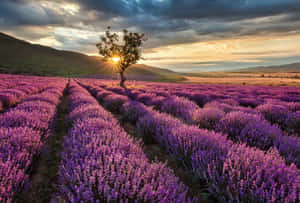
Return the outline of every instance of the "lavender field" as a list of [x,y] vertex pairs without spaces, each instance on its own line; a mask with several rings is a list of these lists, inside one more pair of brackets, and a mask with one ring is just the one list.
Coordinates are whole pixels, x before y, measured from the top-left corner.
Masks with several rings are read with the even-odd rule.
[[300,201],[300,88],[265,86],[160,83],[128,81],[128,89],[119,88],[114,80],[41,77],[0,74],[0,202],[181,202],[278,202],[291,203]]

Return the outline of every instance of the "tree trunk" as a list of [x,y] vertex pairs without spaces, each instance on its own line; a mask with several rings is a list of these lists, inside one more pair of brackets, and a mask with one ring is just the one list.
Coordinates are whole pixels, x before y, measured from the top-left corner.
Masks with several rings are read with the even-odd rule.
[[126,79],[125,74],[124,76],[124,71],[121,71],[120,74],[121,79],[120,84],[120,86],[124,88],[125,90],[126,88],[126,87],[124,83],[125,83]]

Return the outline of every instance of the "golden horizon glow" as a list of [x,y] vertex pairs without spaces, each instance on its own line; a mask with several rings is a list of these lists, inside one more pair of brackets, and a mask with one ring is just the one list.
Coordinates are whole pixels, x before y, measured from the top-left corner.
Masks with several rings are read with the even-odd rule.
[[207,65],[215,66],[213,63],[230,61],[249,62],[263,62],[266,57],[286,57],[300,55],[299,45],[300,47],[300,35],[289,35],[285,36],[267,36],[269,37],[254,36],[244,37],[233,39],[215,40],[203,42],[198,42],[189,44],[175,45],[171,45],[152,49],[152,52],[143,54],[149,59],[145,62],[151,65],[167,67],[170,64],[177,63],[210,62],[212,63]]
[[[245,63],[244,66],[261,65],[259,64],[266,65],[271,62],[272,59],[283,58],[283,59],[288,58],[282,63],[291,63],[295,61],[294,58],[300,55],[300,34],[296,33],[295,34],[289,33],[289,34],[262,36],[247,36],[235,38],[221,39],[182,44],[166,45],[159,47],[152,48],[143,53],[143,57],[147,60],[140,59],[137,63],[164,68],[179,68],[184,64],[183,70],[190,67],[203,67],[210,71],[210,68],[225,66],[228,67],[233,63]],[[64,44],[56,39],[55,34],[56,35],[66,38],[70,35],[77,37],[71,40],[81,39],[79,40],[95,39],[95,43],[98,39],[98,33],[96,34],[92,31],[88,31],[78,30],[74,28],[68,28],[47,26],[47,29],[55,35],[43,37],[38,40],[30,40],[30,42],[54,47],[63,50]],[[119,64],[121,59],[119,55],[115,54],[107,61],[115,67]],[[90,46],[81,52],[94,56],[99,56],[99,55],[94,46]],[[42,29],[35,27],[30,27],[36,34],[43,33]],[[69,50],[80,51],[81,47],[75,46],[75,49],[66,49]],[[289,56],[291,58],[291,62],[287,61]],[[223,63],[228,63],[228,65],[223,65]]]

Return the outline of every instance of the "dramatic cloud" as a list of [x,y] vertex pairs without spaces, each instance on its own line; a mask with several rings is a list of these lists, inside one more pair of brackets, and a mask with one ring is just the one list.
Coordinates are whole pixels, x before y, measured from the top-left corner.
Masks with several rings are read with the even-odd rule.
[[54,10],[38,5],[33,2],[15,1],[10,1],[4,0],[4,1],[0,3],[0,26],[7,27],[5,26],[27,25],[41,25],[60,24],[64,24],[63,19],[56,15],[57,14]]
[[[184,67],[203,67],[217,67],[248,65],[256,58],[255,63],[270,63],[269,59],[260,57],[278,57],[278,61],[286,62],[286,53],[293,54],[289,61],[294,61],[297,54],[294,46],[290,46],[288,50],[276,39],[280,38],[298,40],[300,33],[300,0],[203,0],[88,0],[0,0],[0,30],[36,43],[40,43],[58,48],[84,52],[90,54],[96,54],[97,50],[94,45],[99,39],[99,36],[108,25],[112,26],[114,30],[119,31],[125,28],[135,31],[145,32],[150,39],[145,47],[145,52],[149,59],[146,63],[167,67],[174,66],[172,61],[181,60],[176,64],[184,64]],[[268,39],[275,39],[268,46],[268,50],[254,50],[246,45],[254,41],[256,46],[261,46]],[[236,39],[242,39],[237,43],[244,43],[232,50],[228,48],[231,44],[236,44]],[[185,47],[179,51],[170,53],[169,48]],[[207,43],[215,43],[217,48],[210,49]],[[219,49],[224,45],[223,40],[228,40],[226,49]],[[291,41],[292,44],[300,45],[298,41]],[[206,58],[200,62],[198,58]],[[208,49],[207,54],[204,49]]]

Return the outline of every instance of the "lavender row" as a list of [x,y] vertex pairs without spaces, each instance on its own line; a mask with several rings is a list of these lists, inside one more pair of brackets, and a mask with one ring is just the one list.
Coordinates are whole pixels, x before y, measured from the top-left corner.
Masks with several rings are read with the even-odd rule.
[[0,91],[0,102],[2,103],[3,107],[10,107],[14,105],[22,100],[28,95],[32,94],[37,93],[47,86],[47,84],[41,84],[39,85],[30,85],[22,86],[6,90],[4,90]]
[[211,192],[221,201],[254,202],[292,202],[299,199],[299,184],[300,172],[295,165],[287,166],[284,161],[276,151],[271,150],[266,153],[263,151],[240,144],[234,144],[223,135],[212,131],[203,130],[193,126],[188,126],[173,118],[168,115],[155,112],[153,111],[138,120],[137,127],[140,133],[147,136],[153,136],[156,141],[167,149],[167,151],[177,157],[188,168],[207,181]]
[[[265,119],[261,114],[254,110],[238,107],[229,109],[228,105],[215,102],[207,104],[203,108],[199,108],[196,104],[184,98],[172,96],[162,100],[156,105],[157,99],[152,104],[156,106],[159,110],[173,115],[180,118],[190,124],[197,124],[200,128],[204,128],[228,134],[228,138],[238,143],[239,142],[245,143],[249,146],[253,147],[257,147],[263,150],[268,150],[273,147],[277,149],[282,157],[283,156],[288,164],[295,163],[299,169],[300,167],[300,137],[294,136],[286,136],[277,125],[272,125],[268,122]],[[295,124],[295,128],[300,121],[300,116],[289,117],[289,125]]]
[[[164,84],[154,83],[138,82],[138,92],[167,97],[174,95],[181,97],[185,97],[190,100],[195,102],[201,107],[208,103],[216,101],[216,102],[224,104],[229,104],[233,110],[239,106],[244,107],[255,107],[269,103],[275,104],[280,106],[291,112],[295,112],[300,111],[300,89],[297,87],[281,87],[259,86],[220,85],[198,85],[174,84],[162,83]],[[102,87],[109,85],[111,86],[112,81],[102,80],[89,80],[89,82],[93,82],[102,85]],[[110,90],[115,90],[120,91],[120,88],[110,87]]]
[[[234,144],[224,136],[218,133],[212,131],[202,130],[195,126],[190,126],[182,123],[181,121],[163,113],[159,113],[147,107],[140,103],[132,101],[125,101],[126,99],[122,97],[123,103],[119,110],[129,119],[133,121],[137,121],[138,132],[147,138],[151,137],[168,151],[172,155],[176,157],[187,169],[192,171],[206,181],[212,194],[213,194],[221,201],[254,202],[294,202],[299,201],[300,177],[300,172],[293,163],[291,166],[285,165],[284,161],[275,150],[271,150],[266,153],[256,148],[248,147],[242,144]],[[116,102],[118,97],[120,101],[120,96],[108,91],[87,84],[96,95],[106,103],[112,102],[117,104],[122,102]]]
[[0,74],[0,82],[1,80],[0,86],[0,90],[2,90],[12,88],[17,86],[24,85],[32,84],[32,81],[36,81],[43,80],[44,78],[33,76],[28,76],[16,75],[4,74]]
[[[233,107],[229,105],[216,102],[209,103],[204,106],[204,108],[199,108],[198,105],[193,102],[181,97],[173,96],[168,97],[158,96],[153,93],[142,93],[139,91],[125,91],[120,88],[108,88],[120,94],[129,95],[133,100],[137,100],[149,106],[155,106],[156,109],[170,114],[181,119],[187,123],[197,125],[201,128],[212,130],[228,134],[228,138],[237,143],[241,142],[253,147],[257,147],[263,150],[268,150],[274,147],[278,150],[281,156],[283,156],[288,164],[295,163],[298,168],[300,168],[300,137],[285,136],[277,126],[272,125],[263,118],[261,114],[251,108],[241,107]],[[119,96],[114,95],[114,100],[124,103],[125,99]],[[114,102],[115,107],[121,106]],[[98,98],[101,99],[101,94],[98,93]],[[296,118],[294,122],[296,123],[300,121]]]
[[[224,91],[223,96],[226,95],[227,96],[223,98],[215,97],[204,105],[204,107],[208,107],[217,108],[222,110],[226,113],[233,111],[240,111],[250,113],[262,114],[271,124],[276,124],[280,126],[283,130],[290,134],[300,135],[300,102],[290,102],[282,101],[277,98],[267,97],[265,95],[263,102],[255,109],[250,108],[251,105],[246,105],[249,107],[239,106],[239,102],[235,98],[231,98],[231,94],[227,95]],[[191,90],[182,88],[184,90],[183,94],[176,94],[175,90],[172,91],[165,87],[163,92],[154,88],[148,88],[135,90],[131,91],[131,95],[135,96],[137,98],[134,98],[148,105],[159,104],[164,102],[165,98],[168,98],[175,94],[175,95],[180,96],[185,96],[190,100],[194,100],[184,94],[188,94],[193,93],[192,88]],[[188,110],[194,112],[194,109],[198,109],[193,102],[181,101],[185,103],[191,107],[179,116],[184,117],[185,121],[194,122],[192,116],[196,113],[191,114]],[[299,90],[293,88],[290,90],[284,90],[280,87],[280,94],[296,95],[300,94]],[[126,93],[122,89],[115,87],[111,87],[107,89],[117,92],[120,91],[119,93]],[[247,88],[240,89],[243,90],[249,88],[247,85]],[[263,87],[268,90],[269,87]],[[175,99],[170,99],[171,102]],[[223,87],[222,85],[217,87]],[[236,88],[239,86],[233,86]]]
[[238,105],[255,107],[266,102],[266,100],[272,99],[277,100],[288,102],[300,102],[300,92],[298,87],[281,87],[259,86],[254,86],[246,85],[248,86],[234,85],[192,85],[162,84],[158,85],[157,83],[145,83],[144,85],[150,89],[154,89],[160,92],[168,92],[173,95],[182,96],[188,97],[201,105],[214,100],[221,100],[232,99],[238,102]]
[[[299,109],[300,96],[300,92],[299,87],[286,87],[264,86],[253,86],[249,85],[245,86],[239,85],[215,85],[211,84],[207,85],[203,84],[184,84],[166,83],[136,82],[132,82],[128,81],[128,85],[139,87],[143,90],[148,92],[148,93],[152,92],[164,96],[168,96],[173,95],[185,97],[195,102],[202,107],[207,103],[217,100],[220,101],[225,101],[230,100],[235,101],[238,105],[245,106],[255,107],[262,104],[266,103],[270,99],[288,103],[288,104],[297,103],[298,109]],[[93,81],[106,85],[110,85],[117,82],[116,81],[102,80],[88,80]]]
[[299,112],[300,103],[288,102],[283,102],[276,100],[266,100],[266,103],[260,105],[255,108],[245,107],[239,106],[231,100],[227,101],[217,101],[210,102],[204,105],[204,108],[217,109],[221,110],[227,113],[235,111],[241,111],[246,113],[257,114],[261,115],[268,121],[273,125],[277,125],[279,127],[285,132],[290,135],[300,136],[300,110]]
[[111,201],[126,202],[130,201],[155,202],[187,202],[191,201],[187,197],[187,187],[183,185],[165,165],[160,163],[150,163],[145,155],[141,146],[140,142],[135,141],[122,129],[112,115],[103,109],[93,97],[83,88],[72,82],[70,86],[69,95],[69,102],[71,111],[69,117],[73,124],[71,129],[64,142],[64,150],[62,157],[61,165],[59,170],[58,193],[53,197],[52,202],[59,202],[63,201],[72,202],[98,202]]
[[[240,106],[238,100],[230,95],[223,98],[219,98],[217,97],[209,100],[200,105],[200,106],[217,108],[222,110],[226,113],[233,111],[240,111],[250,113],[261,114],[272,124],[276,124],[289,134],[296,135],[300,136],[300,102],[290,102],[282,101],[278,99],[272,99],[272,97],[266,98],[261,102],[256,105],[248,105]],[[185,90],[183,94],[178,94],[171,91],[160,91],[154,88],[144,90],[140,89],[131,91],[131,95],[136,97],[134,98],[148,105],[159,105],[163,103],[166,98],[169,98],[170,103],[175,103],[171,100],[177,100],[179,107],[185,105],[190,107],[182,112],[175,112],[180,115],[186,122],[195,122],[197,111],[194,110],[200,109],[193,102],[188,102],[185,100],[180,101],[176,96],[181,97],[179,98],[185,97],[189,100],[194,101],[199,104],[196,100],[186,95],[190,92]],[[111,87],[107,89],[115,92],[124,93],[124,90],[116,87]],[[258,106],[254,109],[250,108],[253,106]],[[282,90],[281,94],[287,92]],[[296,92],[292,92],[297,95]]]
[[[18,103],[23,100],[26,96],[37,93],[41,91],[57,80],[58,79],[52,78],[46,78],[31,76],[13,76],[9,75],[10,77],[5,80],[12,79],[7,82],[10,84],[9,87],[3,88],[5,89],[0,89],[0,111],[4,109],[12,106]],[[2,83],[3,81],[5,79],[2,79]]]
[[65,80],[57,80],[57,82],[46,89],[42,93],[27,97],[25,101],[1,115],[0,118],[0,193],[0,202],[10,202],[13,200],[14,194],[18,193],[26,187],[29,183],[29,177],[30,169],[34,156],[40,152],[46,139],[51,132],[50,128],[54,120],[59,99],[62,95],[63,90],[66,84]]
[[[158,99],[158,97],[151,97],[155,99],[149,99],[151,105],[153,105],[161,111],[169,113],[184,120],[186,123],[199,125],[198,127],[228,134],[228,138],[236,142],[241,142],[253,147],[257,147],[263,150],[268,150],[273,147],[277,149],[282,157],[283,156],[288,164],[295,163],[299,169],[300,167],[300,136],[288,136],[284,133],[281,130],[277,125],[272,125],[265,120],[264,116],[254,109],[236,106],[232,107],[229,105],[216,102],[209,103],[204,106],[204,108],[200,108],[194,103],[184,98],[175,96],[173,96],[163,99]],[[299,128],[300,120],[300,114],[294,113],[289,116],[287,120],[287,125],[293,127],[288,129],[295,129]],[[138,94],[137,99],[144,98],[139,95]],[[276,110],[273,114],[272,115],[276,114]]]
[[[201,94],[196,88],[180,87],[182,88],[173,89],[164,87],[162,91],[153,87],[145,92],[150,93],[154,93],[153,89],[155,89],[155,93],[159,95],[174,95],[187,98],[202,106],[211,102],[221,103],[223,105],[227,104],[232,110],[240,109],[248,110],[243,107],[257,107],[255,111],[262,113],[266,119],[273,124],[275,123],[279,125],[283,130],[287,130],[291,134],[295,133],[300,135],[300,93],[299,88],[293,87],[257,87],[249,86],[245,87],[239,86],[217,86],[212,85],[208,86],[204,86],[208,89],[202,88]],[[201,87],[203,86],[197,85]]]
[[258,111],[263,115],[265,119],[269,121],[270,123],[279,125],[281,128],[291,134],[296,134],[300,137],[300,103],[291,103],[287,105],[284,103],[272,100],[264,104],[260,105],[255,109]]

